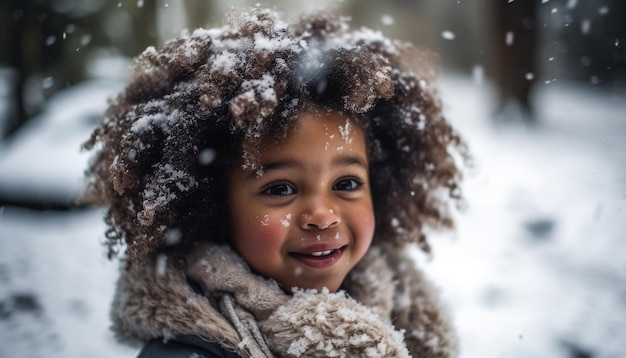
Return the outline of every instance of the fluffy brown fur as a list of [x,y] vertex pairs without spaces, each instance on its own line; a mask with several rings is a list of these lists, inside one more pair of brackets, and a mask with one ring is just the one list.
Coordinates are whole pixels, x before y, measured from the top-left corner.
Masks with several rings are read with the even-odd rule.
[[[396,247],[385,245],[370,250],[363,259],[350,273],[339,293],[299,291],[292,296],[287,295],[272,281],[254,274],[240,257],[229,246],[210,244],[198,244],[187,258],[188,265],[184,272],[169,263],[152,260],[142,266],[134,265],[121,277],[114,302],[113,327],[119,339],[136,343],[159,337],[172,338],[180,334],[193,334],[210,341],[215,341],[245,357],[286,356],[305,357],[393,357],[446,358],[455,357],[457,352],[456,338],[443,309],[439,305],[436,293],[415,268],[412,260]],[[191,280],[200,286],[203,294],[194,293],[186,281]],[[262,333],[261,343],[253,338],[257,329]],[[265,344],[272,353],[266,354],[262,349]],[[224,301],[232,303],[231,312]]]
[[424,227],[452,227],[450,205],[460,200],[460,174],[451,153],[466,154],[464,144],[442,115],[429,55],[408,44],[392,41],[370,30],[350,31],[344,19],[330,14],[319,14],[303,18],[292,25],[284,24],[274,12],[256,9],[248,13],[240,10],[232,14],[224,28],[196,31],[166,43],[162,49],[149,48],[133,62],[130,81],[124,92],[114,100],[85,147],[96,148],[96,154],[87,173],[90,181],[87,199],[107,205],[109,255],[113,255],[123,246],[131,263],[140,263],[155,252],[182,258],[195,241],[227,241],[229,221],[226,198],[227,172],[243,159],[246,166],[256,168],[255,149],[261,138],[271,135],[280,140],[296,116],[311,105],[341,111],[357,119],[367,134],[371,186],[376,219],[375,241],[417,242],[423,250],[429,251]]

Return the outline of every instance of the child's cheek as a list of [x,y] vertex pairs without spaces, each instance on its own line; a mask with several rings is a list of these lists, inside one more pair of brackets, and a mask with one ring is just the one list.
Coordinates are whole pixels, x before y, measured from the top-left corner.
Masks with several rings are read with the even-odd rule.
[[254,223],[249,227],[253,228],[252,239],[253,245],[257,247],[260,251],[271,250],[276,246],[282,246],[286,238],[290,226],[293,224],[289,214],[285,215],[278,215],[265,214],[257,217]]
[[353,220],[358,223],[358,235],[366,240],[370,240],[373,236],[375,227],[375,216],[372,208],[363,208],[360,210],[355,210],[352,215],[353,215]]

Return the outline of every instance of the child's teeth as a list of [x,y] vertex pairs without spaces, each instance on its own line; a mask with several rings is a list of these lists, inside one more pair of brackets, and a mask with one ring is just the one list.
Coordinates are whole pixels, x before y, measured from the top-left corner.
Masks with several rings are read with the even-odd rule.
[[323,251],[310,253],[310,255],[315,256],[319,256],[317,257],[322,256],[328,255],[333,251],[331,250],[326,250],[328,251]]

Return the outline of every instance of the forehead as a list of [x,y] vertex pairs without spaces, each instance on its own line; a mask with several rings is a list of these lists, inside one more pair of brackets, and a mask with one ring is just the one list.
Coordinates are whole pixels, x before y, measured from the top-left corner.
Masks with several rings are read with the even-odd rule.
[[299,114],[285,131],[284,137],[268,136],[261,141],[261,158],[264,153],[280,151],[286,147],[301,147],[313,149],[317,149],[314,146],[322,141],[326,150],[344,151],[351,152],[357,151],[365,153],[366,149],[365,134],[357,120],[341,112],[321,109],[305,111]]

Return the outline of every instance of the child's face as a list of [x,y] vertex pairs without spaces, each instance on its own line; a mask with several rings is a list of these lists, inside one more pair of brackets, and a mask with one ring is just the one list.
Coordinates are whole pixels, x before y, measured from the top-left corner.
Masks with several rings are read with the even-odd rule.
[[263,170],[261,175],[252,170],[237,168],[231,174],[229,188],[230,212],[232,220],[233,242],[237,250],[255,271],[278,282],[285,291],[290,291],[292,287],[338,290],[347,274],[363,256],[371,243],[375,223],[368,176],[368,161],[364,134],[360,127],[340,113],[325,114],[303,113],[299,118],[285,141],[278,144],[272,139],[265,139],[260,146],[260,160]]

